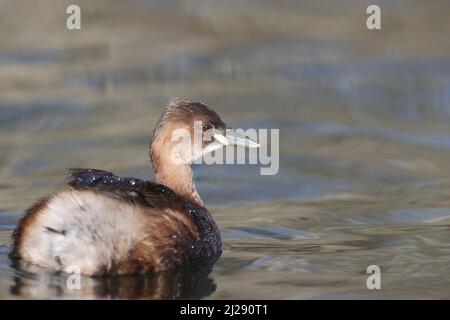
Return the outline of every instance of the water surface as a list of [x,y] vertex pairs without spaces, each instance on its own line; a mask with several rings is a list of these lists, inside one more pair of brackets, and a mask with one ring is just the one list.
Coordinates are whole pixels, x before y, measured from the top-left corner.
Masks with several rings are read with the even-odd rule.
[[[218,298],[325,299],[450,298],[450,43],[448,39],[450,4],[443,1],[382,1],[382,31],[368,31],[365,27],[367,1],[186,1],[80,1],[83,17],[81,31],[66,31],[64,14],[68,1],[44,0],[31,8],[25,0],[0,2],[0,298]],[[258,166],[204,166],[195,168],[197,185],[222,231],[225,250],[218,263],[194,265],[163,274],[120,277],[111,279],[83,279],[83,290],[66,290],[66,275],[52,274],[38,268],[18,266],[8,259],[10,234],[26,207],[62,184],[66,168],[79,167],[101,168],[122,175],[151,178],[147,153],[149,137],[165,102],[172,96],[207,101],[232,127],[280,128],[280,172],[275,176],[260,176]],[[366,267],[372,264],[381,266],[382,290],[366,289]]]

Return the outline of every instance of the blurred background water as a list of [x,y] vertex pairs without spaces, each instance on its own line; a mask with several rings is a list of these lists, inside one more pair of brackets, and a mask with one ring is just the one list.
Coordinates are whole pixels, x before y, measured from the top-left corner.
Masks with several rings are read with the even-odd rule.
[[[242,0],[77,1],[82,11],[82,31],[67,31],[65,8],[76,1],[43,0],[39,2],[0,0],[0,298],[242,298],[309,299],[450,298],[450,37],[450,2],[409,0],[371,1],[362,0],[280,1]],[[103,168],[121,175],[152,177],[147,155],[150,134],[165,103],[172,96],[208,102],[232,127],[280,128],[280,172],[275,176],[260,176],[258,166],[205,166],[196,168],[197,186],[221,229],[226,250],[211,271],[207,266],[160,275],[122,277],[118,279],[84,279],[82,291],[64,290],[64,275],[54,275],[42,270],[24,270],[12,264],[7,255],[10,234],[26,207],[62,184],[67,167]],[[382,11],[382,31],[368,31],[365,24],[368,4],[379,4]],[[366,267],[372,264],[381,266],[382,290],[366,289]]]

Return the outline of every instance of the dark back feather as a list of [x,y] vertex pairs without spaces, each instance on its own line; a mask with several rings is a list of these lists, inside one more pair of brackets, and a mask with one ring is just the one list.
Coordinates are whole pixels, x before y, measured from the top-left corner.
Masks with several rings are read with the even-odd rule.
[[169,188],[163,185],[151,181],[128,177],[120,177],[106,171],[93,169],[70,169],[67,178],[67,184],[77,190],[90,190],[96,192],[100,192],[116,198],[149,207],[162,209],[167,208],[181,207],[185,201],[173,191]]

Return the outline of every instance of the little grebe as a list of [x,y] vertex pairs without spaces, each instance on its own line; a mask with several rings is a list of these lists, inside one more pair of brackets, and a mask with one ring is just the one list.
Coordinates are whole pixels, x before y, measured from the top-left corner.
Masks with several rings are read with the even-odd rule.
[[[22,261],[58,271],[77,270],[83,274],[92,276],[163,271],[188,262],[220,255],[223,248],[219,230],[199,195],[193,182],[191,164],[199,157],[194,142],[194,122],[202,121],[201,134],[211,132],[212,139],[202,139],[200,155],[216,150],[229,143],[251,147],[258,147],[257,143],[246,137],[231,134],[229,128],[212,109],[203,103],[184,100],[172,100],[162,114],[151,139],[150,157],[155,173],[155,182],[127,177],[119,177],[110,172],[91,169],[72,169],[67,176],[67,185],[60,190],[42,199],[26,211],[13,235],[13,249],[11,256]],[[172,158],[175,142],[171,134],[177,129],[186,129],[190,134],[190,143],[177,145],[178,151],[187,161],[180,163]]]

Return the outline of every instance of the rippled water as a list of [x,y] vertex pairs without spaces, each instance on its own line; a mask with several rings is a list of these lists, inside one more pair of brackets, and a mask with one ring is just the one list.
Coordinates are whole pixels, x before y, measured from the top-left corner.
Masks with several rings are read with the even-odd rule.
[[[82,1],[82,31],[65,30],[65,1],[44,0],[30,7],[27,1],[0,1],[0,298],[274,298],[289,299],[368,298],[450,298],[450,44],[448,38],[450,4],[443,1],[382,1],[382,31],[365,30],[365,1],[226,1],[94,1]],[[201,100],[213,106],[227,123],[235,127],[280,128],[280,172],[274,176],[259,176],[259,166],[205,166],[196,168],[197,185],[221,229],[226,249],[217,264],[198,264],[163,274],[99,279],[84,278],[82,291],[65,289],[66,276],[14,265],[8,258],[9,236],[21,214],[32,202],[61,185],[67,167],[103,168],[125,176],[152,177],[146,156],[150,133],[167,98],[175,96]],[[381,266],[382,290],[366,289],[366,267],[372,264]]]

